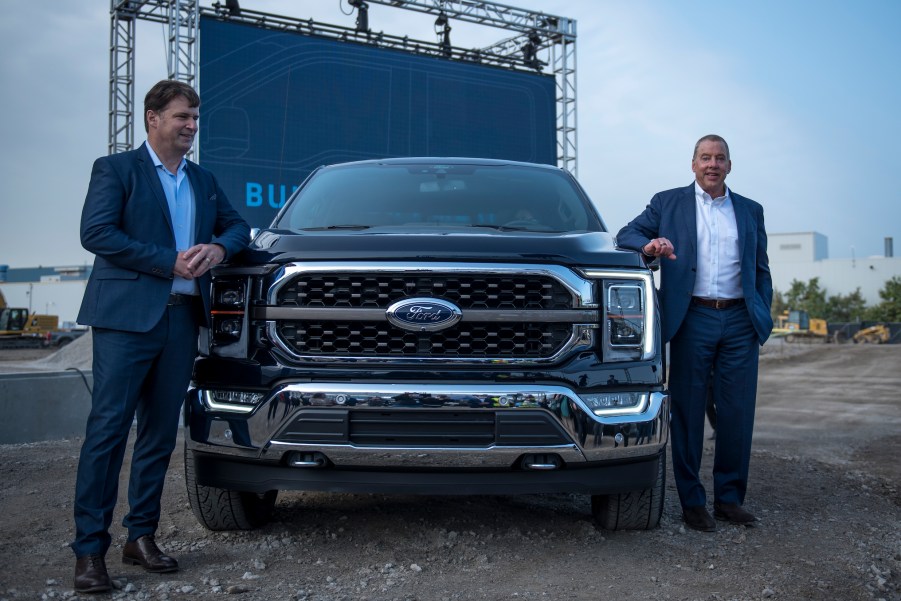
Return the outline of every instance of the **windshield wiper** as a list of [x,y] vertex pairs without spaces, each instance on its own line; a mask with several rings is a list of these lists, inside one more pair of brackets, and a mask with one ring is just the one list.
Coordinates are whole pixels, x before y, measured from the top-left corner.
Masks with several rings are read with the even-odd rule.
[[355,230],[368,229],[373,226],[368,225],[356,224],[342,224],[340,225],[334,225],[324,226],[305,228],[301,228],[301,231],[312,231],[335,230],[344,230],[342,229]]
[[499,231],[523,231],[540,233],[559,232],[558,230],[552,230],[539,225],[538,227],[532,226],[519,226],[499,224],[473,224],[469,227],[487,228]]
[[516,231],[526,230],[530,229],[525,227],[519,226],[509,226],[493,224],[472,224],[467,227],[480,228],[485,228],[492,229],[500,231]]

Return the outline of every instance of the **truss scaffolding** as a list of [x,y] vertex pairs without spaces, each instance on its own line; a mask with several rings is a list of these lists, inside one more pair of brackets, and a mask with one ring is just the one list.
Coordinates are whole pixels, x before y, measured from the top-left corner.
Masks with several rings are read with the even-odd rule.
[[233,12],[217,1],[208,6],[200,6],[200,0],[111,0],[109,103],[109,154],[133,149],[136,111],[134,93],[136,21],[143,20],[164,24],[167,29],[167,78],[183,81],[196,87],[199,57],[198,37],[200,17],[205,16],[268,28],[361,43],[464,62],[474,62],[508,69],[553,74],[556,85],[557,166],[561,166],[577,176],[576,80],[576,22],[571,19],[486,1],[462,0],[371,0],[349,3],[358,11],[369,2],[498,29],[506,32],[505,37],[488,47],[467,49],[440,42],[417,40],[358,27],[352,28],[244,9]]

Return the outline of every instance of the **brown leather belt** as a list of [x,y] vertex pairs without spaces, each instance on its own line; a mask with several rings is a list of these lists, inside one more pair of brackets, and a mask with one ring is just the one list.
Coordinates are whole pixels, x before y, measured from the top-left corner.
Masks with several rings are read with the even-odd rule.
[[170,293],[167,304],[169,306],[175,306],[191,304],[195,301],[193,300],[199,297],[193,295],[182,294],[174,293]]
[[692,296],[692,304],[715,309],[726,309],[741,304],[745,302],[744,298],[728,299],[708,299],[700,297],[696,297]]

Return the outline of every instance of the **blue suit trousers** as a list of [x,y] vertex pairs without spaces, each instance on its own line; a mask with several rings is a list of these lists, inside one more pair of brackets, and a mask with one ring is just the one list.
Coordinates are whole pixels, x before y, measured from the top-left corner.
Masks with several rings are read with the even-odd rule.
[[714,498],[715,502],[743,504],[747,487],[756,398],[759,351],[759,339],[745,306],[741,305],[719,310],[691,304],[682,324],[670,343],[670,391],[672,399],[671,439],[674,476],[682,507],[694,507],[706,505],[706,492],[699,476],[704,442],[704,427],[708,380],[713,369],[713,387],[717,416],[716,439],[713,469]]
[[161,497],[171,454],[176,444],[180,412],[191,376],[197,349],[197,307],[186,304],[167,307],[160,320],[149,332],[133,332],[93,327],[93,370],[95,386],[77,473],[74,509],[76,536],[71,546],[77,557],[93,554],[105,555],[111,543],[109,529],[117,501],[119,477],[131,428],[136,418],[137,424],[128,491],[129,510],[123,521],[130,541],[156,531],[160,516]]

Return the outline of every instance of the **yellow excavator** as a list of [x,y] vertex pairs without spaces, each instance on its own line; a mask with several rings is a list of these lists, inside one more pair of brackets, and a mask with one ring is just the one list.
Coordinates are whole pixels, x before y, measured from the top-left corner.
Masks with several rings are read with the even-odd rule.
[[861,329],[853,335],[853,343],[866,343],[883,344],[888,342],[890,338],[890,331],[887,325],[882,324],[878,324],[873,326]]
[[49,346],[52,333],[58,329],[59,319],[57,315],[43,315],[32,313],[26,308],[7,307],[7,301],[0,290],[0,348],[19,348]]
[[819,340],[825,342],[833,341],[828,332],[828,325],[826,320],[818,318],[811,318],[805,310],[790,310],[782,313],[777,319],[771,334],[772,337],[783,337],[786,343],[790,343],[801,340]]

